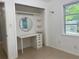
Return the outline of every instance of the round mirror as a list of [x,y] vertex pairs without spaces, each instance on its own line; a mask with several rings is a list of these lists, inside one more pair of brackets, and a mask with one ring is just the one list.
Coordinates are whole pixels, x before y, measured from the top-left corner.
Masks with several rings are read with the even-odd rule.
[[26,32],[31,30],[32,26],[32,20],[28,17],[22,17],[19,24],[20,26],[20,28],[21,30]]

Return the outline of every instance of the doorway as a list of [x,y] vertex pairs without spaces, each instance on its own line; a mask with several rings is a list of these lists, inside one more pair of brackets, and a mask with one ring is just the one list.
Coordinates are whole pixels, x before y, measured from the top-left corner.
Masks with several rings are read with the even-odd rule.
[[0,59],[7,59],[7,54],[6,53],[7,49],[6,46],[7,48],[6,44],[7,46],[6,41],[7,43],[6,36],[6,23],[4,22],[6,22],[4,14],[4,8],[3,10],[4,6],[4,3],[0,3]]

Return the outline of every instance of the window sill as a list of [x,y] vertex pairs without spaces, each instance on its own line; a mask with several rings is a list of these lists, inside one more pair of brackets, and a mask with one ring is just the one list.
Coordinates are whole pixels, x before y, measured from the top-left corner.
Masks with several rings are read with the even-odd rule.
[[62,35],[69,36],[79,36],[79,33],[67,32],[69,33],[65,33]]

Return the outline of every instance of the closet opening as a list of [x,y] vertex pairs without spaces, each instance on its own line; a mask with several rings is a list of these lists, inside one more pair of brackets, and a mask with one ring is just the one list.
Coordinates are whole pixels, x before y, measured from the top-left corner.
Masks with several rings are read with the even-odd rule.
[[39,49],[43,47],[44,47],[44,39],[45,41],[44,36],[44,29],[45,31],[44,26],[44,20],[45,22],[44,17],[44,11],[46,11],[42,8],[40,8],[29,6],[17,4],[15,4],[16,18],[16,23],[17,37],[17,41],[18,49],[17,47],[18,51],[19,56],[20,55],[26,52],[23,52],[28,48],[32,48]]

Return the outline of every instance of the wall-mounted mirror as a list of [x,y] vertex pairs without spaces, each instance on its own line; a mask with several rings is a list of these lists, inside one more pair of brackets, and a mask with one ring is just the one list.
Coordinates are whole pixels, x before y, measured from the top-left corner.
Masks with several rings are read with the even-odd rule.
[[22,31],[23,31],[27,32],[31,30],[32,26],[32,20],[28,17],[23,17],[20,19],[19,26]]

